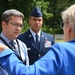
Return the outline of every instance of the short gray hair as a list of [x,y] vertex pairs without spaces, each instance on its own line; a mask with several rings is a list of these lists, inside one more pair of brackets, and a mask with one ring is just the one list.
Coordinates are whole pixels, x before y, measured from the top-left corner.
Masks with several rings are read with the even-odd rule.
[[64,23],[69,23],[71,26],[74,32],[75,32],[75,3],[73,6],[72,4],[69,8],[62,12],[62,18]]
[[23,19],[24,19],[24,17],[23,13],[22,13],[19,11],[15,9],[8,9],[10,10],[6,10],[2,15],[2,20],[0,21],[3,21],[8,22],[11,18],[11,16],[20,17]]

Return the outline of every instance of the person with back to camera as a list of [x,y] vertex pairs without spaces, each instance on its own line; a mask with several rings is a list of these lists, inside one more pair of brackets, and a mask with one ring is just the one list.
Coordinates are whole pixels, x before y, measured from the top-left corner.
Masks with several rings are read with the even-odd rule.
[[[63,23],[62,21],[61,28],[63,29],[64,35],[64,41],[66,42],[62,42],[56,43],[52,46],[51,46],[49,51],[40,59],[33,64],[34,65],[27,66],[22,63],[16,56],[15,52],[14,52],[10,49],[9,49],[1,44],[0,45],[0,64],[8,71],[9,75],[75,75],[75,4],[73,5],[72,5],[64,11],[62,13],[62,17]],[[12,60],[10,59],[13,58]]]
[[[32,64],[37,60],[47,53],[49,50],[50,46],[54,44],[55,42],[54,41],[54,37],[53,36],[42,31],[41,28],[43,24],[43,15],[39,8],[37,7],[35,7],[30,14],[29,20],[30,28],[28,31],[18,36],[18,40],[19,39],[26,44],[26,45],[28,49],[27,52],[28,50],[29,62],[30,66]],[[37,37],[38,36],[38,40],[37,39]],[[36,36],[36,35],[37,33],[37,36]],[[38,42],[37,44],[37,40]]]

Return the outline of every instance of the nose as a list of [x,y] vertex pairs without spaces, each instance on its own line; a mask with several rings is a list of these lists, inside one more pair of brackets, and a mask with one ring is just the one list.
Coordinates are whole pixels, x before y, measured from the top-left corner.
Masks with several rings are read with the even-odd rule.
[[16,29],[20,31],[21,31],[22,28],[19,26],[17,26]]
[[39,23],[38,19],[37,21],[36,19],[36,23]]

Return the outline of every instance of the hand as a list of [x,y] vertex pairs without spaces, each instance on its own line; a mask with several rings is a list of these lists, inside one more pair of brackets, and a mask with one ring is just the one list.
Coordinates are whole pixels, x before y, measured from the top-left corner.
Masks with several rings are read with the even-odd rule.
[[1,43],[0,44],[0,52],[1,52],[6,49],[8,48],[8,47]]

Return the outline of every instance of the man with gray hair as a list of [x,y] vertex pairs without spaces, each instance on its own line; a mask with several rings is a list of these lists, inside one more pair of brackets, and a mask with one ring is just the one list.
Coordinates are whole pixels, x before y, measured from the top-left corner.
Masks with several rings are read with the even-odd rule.
[[[20,12],[20,11],[13,9],[8,9],[10,10],[6,10],[2,15],[1,26],[2,24],[2,31],[0,35],[0,43],[4,44],[14,51],[18,57],[25,65],[29,65],[29,60],[27,52],[27,47],[23,42],[18,39],[17,38],[20,33],[21,30],[23,26],[23,21],[24,17],[23,13]],[[0,75],[8,75],[8,74],[2,66],[0,64]]]
[[[5,49],[4,51],[0,53],[0,64],[7,70],[10,75],[75,75],[75,4],[69,7],[69,8],[62,12],[62,19],[63,21],[61,26],[63,30],[64,34],[64,40],[65,42],[56,43],[52,46],[51,46],[49,51],[39,60],[37,61],[32,65],[28,67],[29,66],[26,66],[19,60],[18,59],[13,51],[9,49],[7,49],[7,47],[3,47],[3,45],[0,45],[0,50],[1,52],[4,48]],[[3,53],[7,52],[6,53],[6,54]],[[12,60],[10,59],[13,58]],[[8,51],[9,50],[9,53]],[[15,63],[16,62],[18,63]]]

